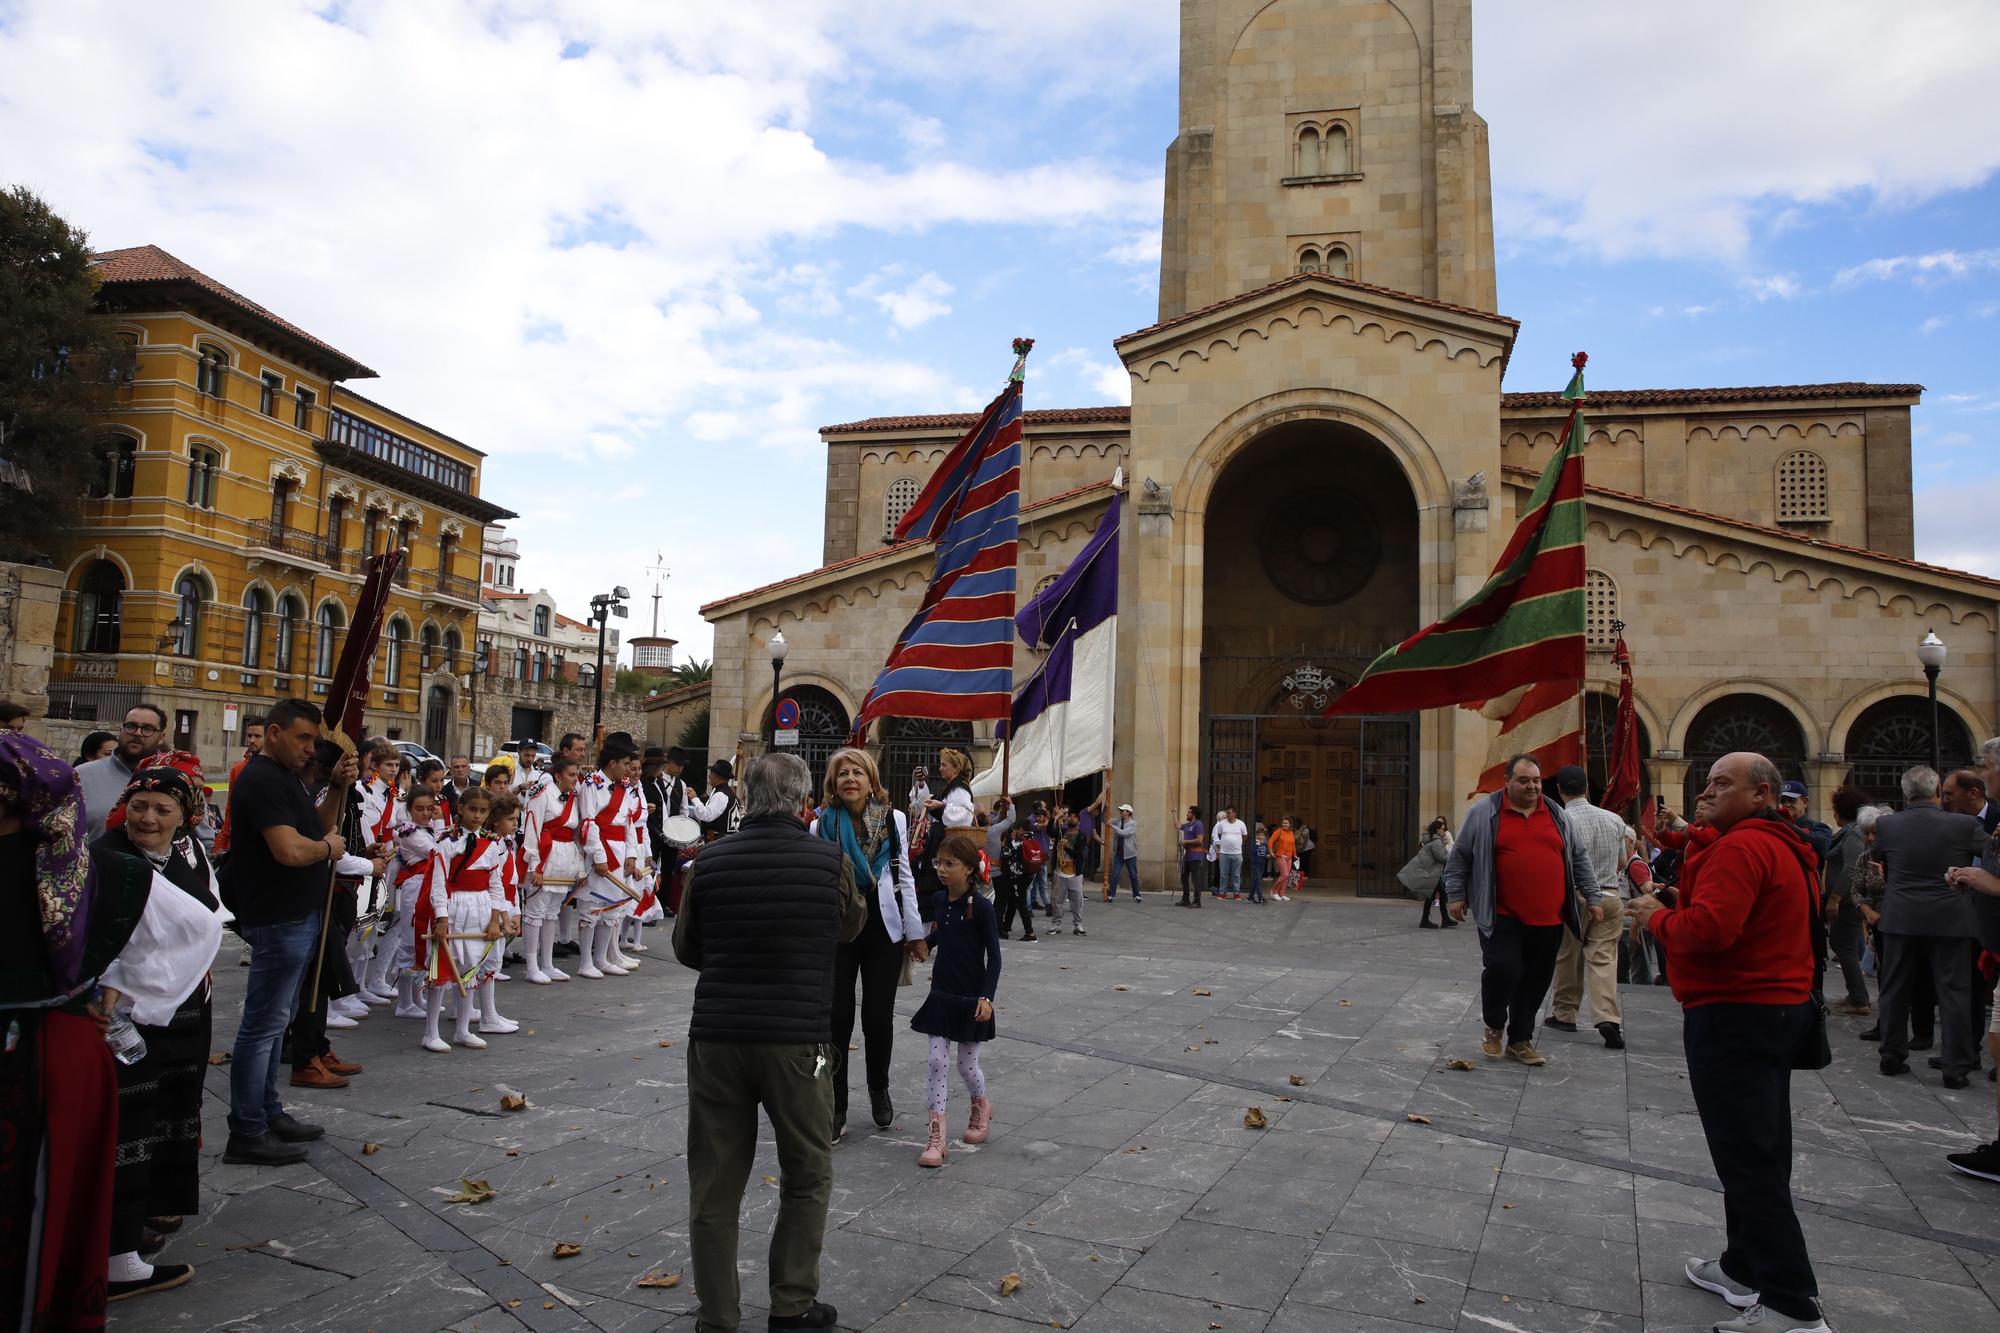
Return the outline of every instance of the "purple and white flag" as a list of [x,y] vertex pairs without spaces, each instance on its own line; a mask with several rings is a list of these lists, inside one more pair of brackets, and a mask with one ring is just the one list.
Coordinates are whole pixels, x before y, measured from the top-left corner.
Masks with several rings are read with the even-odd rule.
[[[1124,494],[1117,491],[1088,543],[1052,585],[1033,598],[1016,616],[1016,626],[1024,641],[1049,650],[1038,669],[1013,697],[1007,738],[1009,781],[1015,791],[1047,790],[1111,766],[1113,750],[1120,523]],[[1002,765],[994,762],[974,785],[974,795],[997,795]]]

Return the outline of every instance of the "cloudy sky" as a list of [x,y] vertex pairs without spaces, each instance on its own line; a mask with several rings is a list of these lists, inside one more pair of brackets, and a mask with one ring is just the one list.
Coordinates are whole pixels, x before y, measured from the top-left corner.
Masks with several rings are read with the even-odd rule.
[[[491,452],[484,494],[518,511],[527,586],[548,586],[572,611],[613,582],[648,594],[657,558],[669,566],[661,629],[707,656],[698,604],[819,563],[823,461],[816,426],[877,413],[975,408],[997,389],[1014,334],[1036,336],[1032,407],[1124,401],[1110,340],[1154,318],[1162,153],[1175,131],[1176,11],[1173,0],[566,0],[248,0],[147,5],[113,0],[0,0],[0,182],[37,189],[105,248],[155,242],[382,371],[361,390]],[[1927,385],[1916,427],[1919,555],[2000,576],[2000,136],[1991,132],[1990,76],[2000,65],[2000,11],[1987,0],[1695,0],[1671,6],[1478,5],[1476,105],[1491,123],[1502,310],[1525,323],[1508,388],[1558,387],[1571,349],[1589,348],[1596,388],[1866,379]]]

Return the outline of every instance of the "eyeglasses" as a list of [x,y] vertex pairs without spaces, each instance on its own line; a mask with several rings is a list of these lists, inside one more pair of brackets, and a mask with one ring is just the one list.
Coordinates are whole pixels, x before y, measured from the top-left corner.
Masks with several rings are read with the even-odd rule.
[[160,735],[163,729],[158,726],[126,722],[120,727],[123,733],[137,735]]

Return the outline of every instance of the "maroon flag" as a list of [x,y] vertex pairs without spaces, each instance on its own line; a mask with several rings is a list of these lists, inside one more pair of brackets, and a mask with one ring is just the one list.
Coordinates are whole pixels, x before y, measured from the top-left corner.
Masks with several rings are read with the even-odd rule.
[[1598,805],[1622,815],[1628,804],[1640,794],[1640,757],[1631,658],[1621,632],[1616,642],[1615,657],[1620,673],[1619,695],[1610,750],[1607,760],[1607,780]]
[[363,726],[373,660],[384,624],[391,582],[406,553],[399,548],[364,559],[365,578],[328,692],[324,728],[328,735],[352,738]]

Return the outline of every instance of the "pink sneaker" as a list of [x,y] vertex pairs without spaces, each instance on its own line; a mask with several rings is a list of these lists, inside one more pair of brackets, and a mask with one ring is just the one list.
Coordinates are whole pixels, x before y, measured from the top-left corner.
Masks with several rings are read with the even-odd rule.
[[992,1105],[989,1099],[983,1097],[972,1100],[968,1126],[963,1136],[963,1142],[970,1144],[981,1144],[987,1141],[992,1117]]

